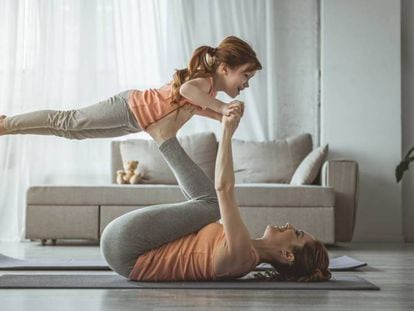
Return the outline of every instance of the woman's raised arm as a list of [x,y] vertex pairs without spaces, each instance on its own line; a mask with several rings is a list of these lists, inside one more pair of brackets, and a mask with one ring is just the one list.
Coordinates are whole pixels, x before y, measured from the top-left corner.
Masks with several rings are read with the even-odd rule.
[[222,222],[224,227],[228,248],[228,258],[235,265],[242,265],[246,260],[250,259],[252,245],[249,233],[241,217],[237,204],[234,190],[235,180],[233,166],[232,148],[231,143],[233,134],[237,128],[242,112],[242,107],[233,109],[229,116],[223,116],[222,125],[222,133],[217,155],[215,173],[215,188],[217,193]]

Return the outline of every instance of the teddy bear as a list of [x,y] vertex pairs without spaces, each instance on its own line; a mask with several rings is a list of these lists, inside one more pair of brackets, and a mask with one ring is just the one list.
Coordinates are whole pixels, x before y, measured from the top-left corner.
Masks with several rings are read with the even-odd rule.
[[138,173],[137,169],[138,167],[139,161],[125,161],[123,165],[124,166],[124,170],[118,170],[117,173],[117,178],[116,180],[118,184],[136,184],[140,183],[143,178],[143,174],[139,173]]

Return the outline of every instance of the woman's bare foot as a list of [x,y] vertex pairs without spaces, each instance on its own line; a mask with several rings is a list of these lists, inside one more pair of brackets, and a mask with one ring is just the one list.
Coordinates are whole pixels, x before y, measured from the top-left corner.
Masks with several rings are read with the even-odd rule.
[[0,135],[7,133],[6,132],[6,130],[4,124],[5,123],[4,120],[6,117],[6,115],[0,115]]
[[175,111],[147,127],[146,131],[154,140],[159,146],[166,140],[175,136],[180,128],[194,115],[196,108],[194,105],[186,104],[179,109],[178,113]]

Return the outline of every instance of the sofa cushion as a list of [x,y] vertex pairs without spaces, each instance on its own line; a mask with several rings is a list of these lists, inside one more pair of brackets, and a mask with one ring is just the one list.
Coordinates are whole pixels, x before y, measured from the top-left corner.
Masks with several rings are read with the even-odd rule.
[[[92,186],[33,186],[28,189],[27,194],[27,205],[116,205],[120,206],[125,205],[145,206],[158,204],[183,202],[185,198],[180,189],[177,185],[143,185],[114,185]],[[309,185],[303,186],[292,186],[285,184],[258,184],[237,184],[235,189],[237,199],[239,206],[245,206],[249,207],[254,206],[274,206],[311,207],[315,206],[324,207],[334,206],[335,196],[333,188]]]
[[[144,175],[142,183],[151,184],[177,184],[176,178],[159,151],[157,144],[152,140],[140,139],[124,140],[120,144],[120,150],[123,162],[133,160],[139,161],[138,172]],[[214,177],[215,161],[217,150],[217,143],[214,133],[201,133],[186,136],[178,137],[178,139],[183,148],[194,161],[206,174],[212,181]]]
[[318,175],[321,170],[322,165],[325,161],[327,157],[328,151],[328,145],[325,145],[318,148],[311,152],[302,162],[296,170],[291,180],[290,184],[297,185],[312,184]]
[[235,190],[237,201],[240,206],[252,206],[259,207],[263,206],[288,207],[330,207],[334,206],[335,200],[335,193],[333,188],[318,186],[314,185],[292,186],[288,184],[262,183],[255,183],[253,184],[237,184]]
[[234,156],[234,166],[236,183],[289,183],[296,169],[302,161],[312,150],[312,140],[310,134],[302,134],[287,139],[261,142],[251,141],[246,141],[234,139],[232,148]]

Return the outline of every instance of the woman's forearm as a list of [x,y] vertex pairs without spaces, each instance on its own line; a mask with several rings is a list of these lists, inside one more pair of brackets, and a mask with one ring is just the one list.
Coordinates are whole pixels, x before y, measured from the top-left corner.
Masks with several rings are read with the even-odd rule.
[[216,161],[215,178],[215,186],[216,190],[220,191],[225,190],[232,190],[234,187],[235,181],[233,165],[232,146],[231,142],[232,140],[232,133],[228,129],[224,128],[222,132],[221,139],[218,149]]

